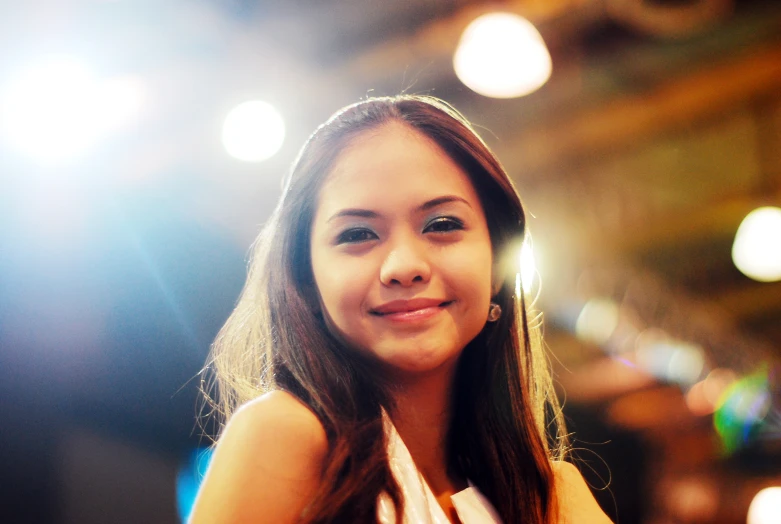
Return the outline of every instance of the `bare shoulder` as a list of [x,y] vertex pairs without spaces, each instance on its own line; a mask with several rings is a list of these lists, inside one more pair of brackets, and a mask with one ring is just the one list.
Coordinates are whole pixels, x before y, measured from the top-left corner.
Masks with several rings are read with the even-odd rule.
[[579,470],[572,463],[561,461],[555,461],[551,463],[556,483],[559,511],[559,519],[562,524],[610,524],[611,521],[599,506]]
[[284,391],[273,391],[247,403],[237,410],[228,423],[218,445],[218,449],[229,447],[236,452],[250,454],[258,454],[266,459],[267,467],[283,466],[288,473],[307,473],[309,469],[316,469],[312,473],[319,473],[319,468],[328,448],[327,438],[321,422],[313,412],[293,395]]
[[244,405],[232,416],[220,438],[196,502],[190,522],[295,522],[318,487],[324,459],[328,450],[327,438],[322,425],[316,415],[293,395],[282,391],[275,391],[262,396]]
[[286,437],[296,437],[299,446],[309,449],[313,452],[325,452],[328,444],[325,432],[321,422],[309,408],[293,395],[285,391],[277,390],[268,393],[241,406],[232,417],[222,438],[227,438],[228,433],[247,432],[260,438],[267,438],[274,435]]

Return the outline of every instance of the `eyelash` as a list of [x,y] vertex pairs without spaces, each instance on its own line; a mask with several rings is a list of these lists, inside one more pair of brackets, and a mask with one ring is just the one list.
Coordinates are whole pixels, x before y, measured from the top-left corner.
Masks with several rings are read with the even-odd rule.
[[[464,224],[462,220],[452,216],[442,216],[434,219],[429,222],[423,230],[424,233],[446,234],[455,231],[464,230]],[[369,229],[364,227],[358,227],[349,229],[339,234],[336,240],[336,244],[358,244],[378,238],[376,233]],[[438,229],[438,226],[444,226],[446,229]]]
[[440,230],[430,231],[434,233],[448,233],[450,232],[464,229],[464,224],[462,220],[452,216],[442,216],[434,219],[428,223],[423,232],[427,232],[433,227],[440,225],[446,225],[448,229]]
[[[345,244],[343,243],[355,244],[362,243],[378,237],[372,230],[365,228],[351,228],[339,234],[336,240],[336,244]],[[365,234],[371,235],[371,237],[355,238],[358,235],[367,235]]]

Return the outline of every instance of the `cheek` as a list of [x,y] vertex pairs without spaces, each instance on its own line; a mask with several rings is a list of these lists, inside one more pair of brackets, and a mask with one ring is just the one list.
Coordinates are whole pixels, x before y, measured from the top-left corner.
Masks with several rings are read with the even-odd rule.
[[465,250],[457,257],[454,264],[452,260],[448,265],[450,269],[449,279],[451,284],[459,288],[480,305],[484,302],[487,304],[491,297],[492,277],[492,258],[490,247],[476,246],[472,249]]
[[341,259],[337,260],[326,257],[318,258],[313,257],[313,265],[315,280],[323,308],[333,322],[342,330],[351,322],[356,321],[362,313],[366,288],[366,281],[365,269],[360,266]]

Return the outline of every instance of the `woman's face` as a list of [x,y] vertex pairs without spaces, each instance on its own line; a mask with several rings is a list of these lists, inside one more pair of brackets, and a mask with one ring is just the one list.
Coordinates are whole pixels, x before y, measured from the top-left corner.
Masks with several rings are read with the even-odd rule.
[[322,187],[313,223],[311,250],[313,272],[326,318],[337,335],[402,372],[426,372],[455,361],[463,349],[485,326],[490,301],[492,283],[492,249],[485,216],[476,192],[466,174],[429,138],[404,124],[393,122],[359,136],[340,155]]

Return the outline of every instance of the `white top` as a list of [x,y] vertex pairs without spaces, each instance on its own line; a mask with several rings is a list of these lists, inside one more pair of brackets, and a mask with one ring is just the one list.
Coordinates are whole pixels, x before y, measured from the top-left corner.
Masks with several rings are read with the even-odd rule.
[[[388,438],[388,454],[389,464],[394,477],[400,487],[404,503],[404,514],[403,523],[408,524],[449,524],[450,520],[446,516],[424,478],[416,466],[406,446],[387,415],[383,413],[386,434]],[[496,510],[487,498],[470,482],[467,488],[451,496],[451,500],[460,520],[464,524],[501,524],[502,522]],[[382,493],[379,498],[377,512],[378,519],[381,524],[395,524],[395,508],[388,493]]]

